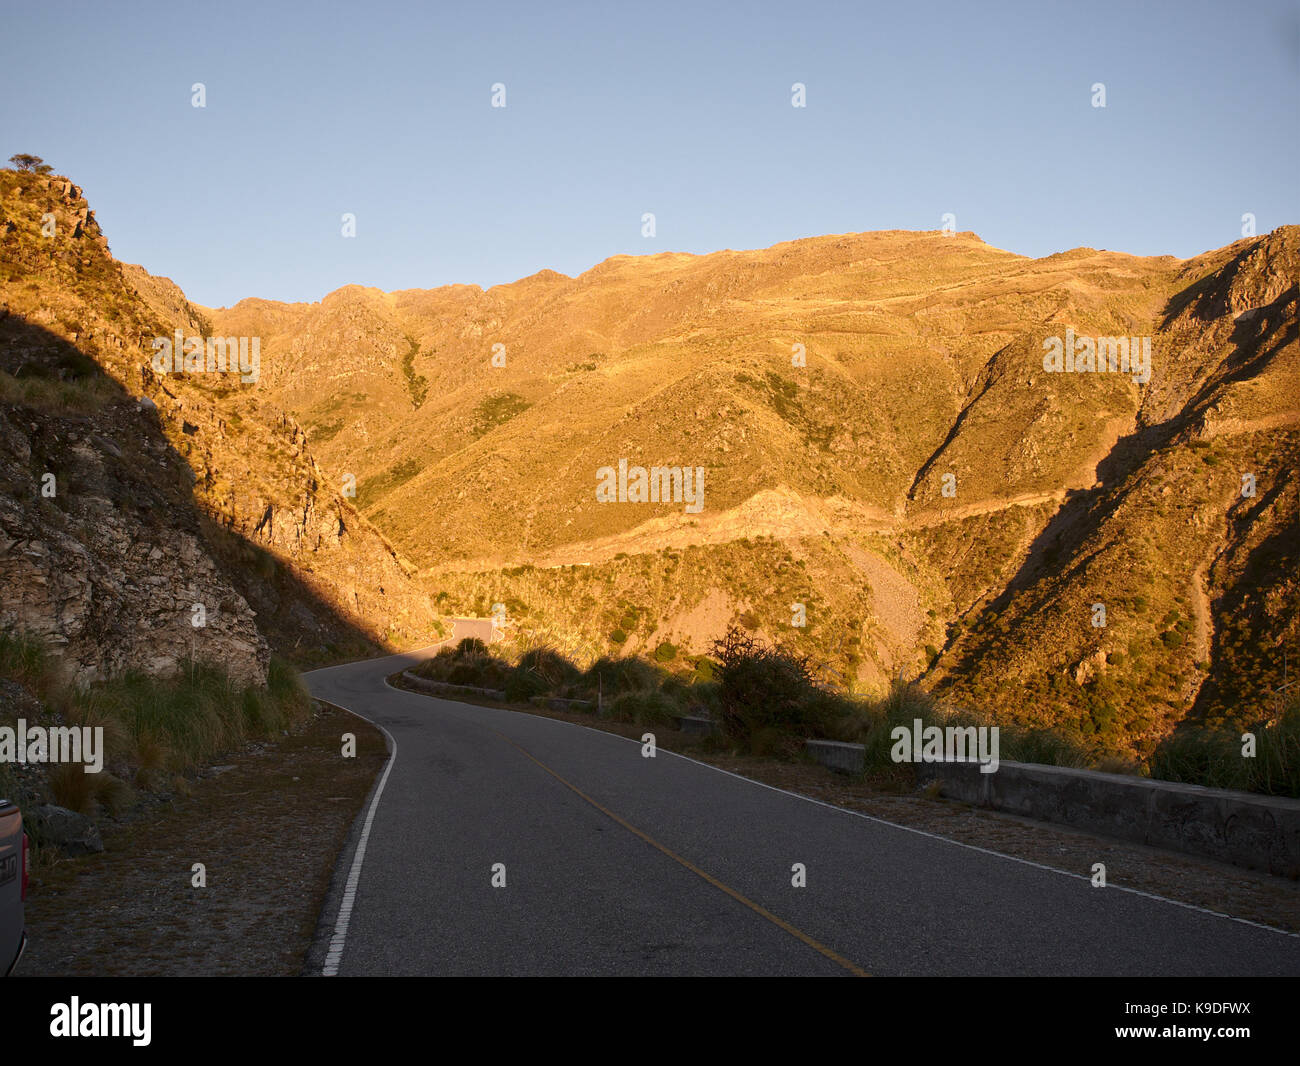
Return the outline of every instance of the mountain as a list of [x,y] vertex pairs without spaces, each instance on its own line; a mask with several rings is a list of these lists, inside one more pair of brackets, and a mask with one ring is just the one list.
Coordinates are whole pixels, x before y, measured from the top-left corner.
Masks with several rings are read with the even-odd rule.
[[[96,522],[135,522],[116,539],[157,548],[170,566],[188,539],[214,568],[203,597],[229,601],[230,640],[284,647],[339,644],[348,630],[394,646],[426,640],[445,616],[504,612],[508,635],[583,655],[636,652],[681,665],[734,623],[814,655],[828,677],[852,689],[879,689],[898,673],[1009,722],[1055,725],[1107,752],[1147,752],[1182,721],[1256,721],[1297,659],[1300,228],[1289,226],[1186,260],[1080,248],[1035,260],[991,247],[971,233],[880,232],[811,238],[751,251],[614,257],[573,278],[549,270],[487,290],[465,285],[387,293],[353,284],[310,304],[247,299],[228,309],[196,306],[172,282],[112,260],[81,194],[69,181],[3,171],[0,295],[9,339],[0,354],[7,434],[1,575],[26,606],[3,610],[57,632],[76,595],[40,591],[76,568],[75,544],[111,562]],[[184,336],[257,340],[257,378],[155,371],[153,343],[179,329]],[[69,497],[68,543],[51,546],[35,489],[43,468],[96,460]],[[672,502],[639,502],[636,467],[660,468]],[[188,565],[164,576],[167,620],[191,597]],[[168,628],[139,605],[115,618],[118,635]],[[59,218],[57,237],[39,236],[44,214]],[[86,487],[116,479],[125,487],[106,494]],[[25,458],[15,432],[41,445]]]
[[[867,233],[805,239],[755,251],[613,257],[574,279],[548,270],[509,285],[389,292],[349,285],[310,305],[251,300],[207,312],[219,332],[261,335],[268,393],[299,418],[330,477],[356,476],[356,505],[417,565],[445,610],[484,614],[501,603],[514,630],[579,652],[704,650],[730,621],[814,653],[843,684],[877,688],[902,669],[953,697],[1020,721],[1055,724],[1113,750],[1146,750],[1184,718],[1246,719],[1269,707],[1288,647],[1295,663],[1299,348],[1296,335],[1299,228],[1286,227],[1188,260],[1079,249],[1035,260],[990,247],[972,233]],[[598,502],[599,471],[634,465],[704,469],[704,505]],[[1044,369],[1052,338],[1132,338],[1134,372],[1068,372]]]
[[238,373],[158,373],[154,339],[212,335],[209,322],[172,282],[114,260],[81,190],[66,178],[0,169],[0,589],[0,624],[32,629],[58,644],[75,675],[86,680],[134,668],[163,674],[195,656],[219,660],[240,680],[262,680],[271,649],[305,661],[368,650],[387,643],[427,642],[437,634],[435,611],[406,564],[384,538],[325,482],[301,427]]

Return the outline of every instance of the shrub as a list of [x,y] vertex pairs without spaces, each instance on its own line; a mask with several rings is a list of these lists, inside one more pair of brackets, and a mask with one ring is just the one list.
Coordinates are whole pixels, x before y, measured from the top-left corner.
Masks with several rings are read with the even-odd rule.
[[639,725],[650,726],[673,725],[682,713],[682,709],[669,695],[660,691],[642,690],[622,693],[607,704],[604,712],[606,717],[633,722]]
[[484,680],[485,664],[482,660],[466,660],[455,661],[442,679],[450,683],[471,686],[487,687]]
[[584,676],[585,686],[591,691],[600,690],[606,698],[612,698],[623,693],[658,689],[662,678],[660,671],[647,661],[634,657],[614,658],[603,655],[589,667]]
[[720,704],[720,686],[716,681],[694,682],[688,686],[685,696],[685,705],[690,715],[716,718],[719,712]]
[[533,696],[544,695],[548,693],[549,687],[546,681],[539,675],[533,672],[516,667],[510,673],[503,686],[506,699],[512,702],[528,702]]
[[415,667],[414,671],[418,676],[445,683],[497,689],[504,689],[514,670],[509,664],[491,654],[485,644],[476,638],[467,638],[454,647],[444,646],[431,658],[423,661]]
[[1088,753],[1079,743],[1060,731],[1049,729],[1018,729],[1005,727],[1000,730],[1000,758],[1011,761],[1080,768],[1089,765]]
[[1221,730],[1201,730],[1187,729],[1175,732],[1159,744],[1148,760],[1148,769],[1152,777],[1168,781],[1195,783],[1224,788],[1245,788],[1247,768],[1240,752],[1240,742],[1229,732]]
[[772,729],[785,735],[804,738],[826,735],[843,709],[843,702],[832,697],[816,683],[808,657],[768,644],[733,626],[713,646],[713,655],[720,664],[718,672],[719,721],[723,731],[734,740],[748,741],[761,730]]
[[694,671],[692,675],[692,681],[698,683],[713,682],[715,675],[716,665],[712,660],[702,656],[695,661],[694,666]]
[[546,691],[557,691],[566,685],[572,684],[582,677],[582,671],[566,657],[554,648],[542,646],[528,650],[521,656],[515,671],[527,671],[536,675],[547,685]]

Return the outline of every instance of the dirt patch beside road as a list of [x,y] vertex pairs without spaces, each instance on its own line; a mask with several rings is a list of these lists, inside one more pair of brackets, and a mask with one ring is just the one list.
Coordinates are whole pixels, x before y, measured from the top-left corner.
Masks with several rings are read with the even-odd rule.
[[[103,854],[53,862],[32,885],[27,902],[28,949],[18,971],[20,975],[128,976],[295,975],[301,972],[339,852],[387,754],[383,737],[372,725],[333,707],[318,709],[305,729],[272,745],[254,745],[227,758],[228,768],[209,768],[189,795],[125,825],[105,828]],[[341,757],[343,733],[356,735],[357,757]],[[195,862],[206,866],[206,888],[191,887]]]

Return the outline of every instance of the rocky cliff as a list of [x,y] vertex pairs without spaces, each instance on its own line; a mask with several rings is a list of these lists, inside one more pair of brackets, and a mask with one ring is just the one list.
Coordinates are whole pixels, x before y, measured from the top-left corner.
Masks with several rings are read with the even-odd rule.
[[164,673],[193,657],[220,660],[240,679],[261,678],[272,647],[310,660],[385,643],[419,643],[436,637],[434,611],[395,552],[321,475],[298,423],[259,395],[255,375],[182,367],[159,373],[157,338],[210,337],[208,321],[171,282],[114,260],[80,188],[65,178],[0,170],[0,624],[37,630],[59,646],[79,677],[102,676],[129,667]]

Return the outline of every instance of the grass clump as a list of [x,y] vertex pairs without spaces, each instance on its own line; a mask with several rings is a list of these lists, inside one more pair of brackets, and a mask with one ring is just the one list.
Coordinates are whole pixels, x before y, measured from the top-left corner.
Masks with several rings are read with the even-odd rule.
[[513,671],[510,665],[492,655],[484,642],[478,638],[465,638],[456,645],[441,648],[435,656],[420,663],[412,670],[417,676],[449,684],[495,689],[504,689]]
[[[1176,731],[1158,746],[1147,761],[1147,769],[1153,778],[1280,796],[1300,798],[1300,699],[1294,699],[1276,718],[1260,721],[1241,731],[1227,728],[1194,727]],[[1254,736],[1254,756],[1248,755],[1249,747],[1245,734]]]
[[0,630],[0,677],[4,677],[22,684],[38,696],[48,695],[57,683],[57,672],[52,658],[44,641],[34,635],[21,631],[7,628]]
[[664,677],[658,668],[643,659],[633,656],[614,657],[602,656],[594,661],[585,673],[586,688],[593,694],[599,691],[606,700],[628,693],[658,690]]
[[602,712],[604,717],[645,726],[674,726],[682,715],[682,707],[669,693],[657,690],[636,690],[622,693],[605,705]]
[[[47,781],[54,802],[78,811],[121,810],[131,802],[130,778],[147,787],[161,775],[182,773],[211,762],[216,755],[237,748],[249,740],[274,737],[301,724],[310,714],[310,697],[293,667],[275,657],[269,662],[266,685],[240,686],[221,667],[199,663],[167,678],[131,671],[109,680],[85,685],[68,684],[43,640],[31,634],[8,630],[0,631],[0,677],[20,683],[41,701],[41,725],[103,728],[105,770],[87,775],[80,764],[51,765]],[[0,783],[12,787],[12,779]]]
[[253,740],[278,735],[304,721],[310,710],[310,699],[293,668],[274,657],[269,667],[266,686],[239,686],[221,667],[199,663],[169,678],[158,678],[135,671],[79,691],[75,702],[84,719],[115,723],[131,745],[128,761],[138,767],[157,767],[179,772],[205,764],[218,754]]

